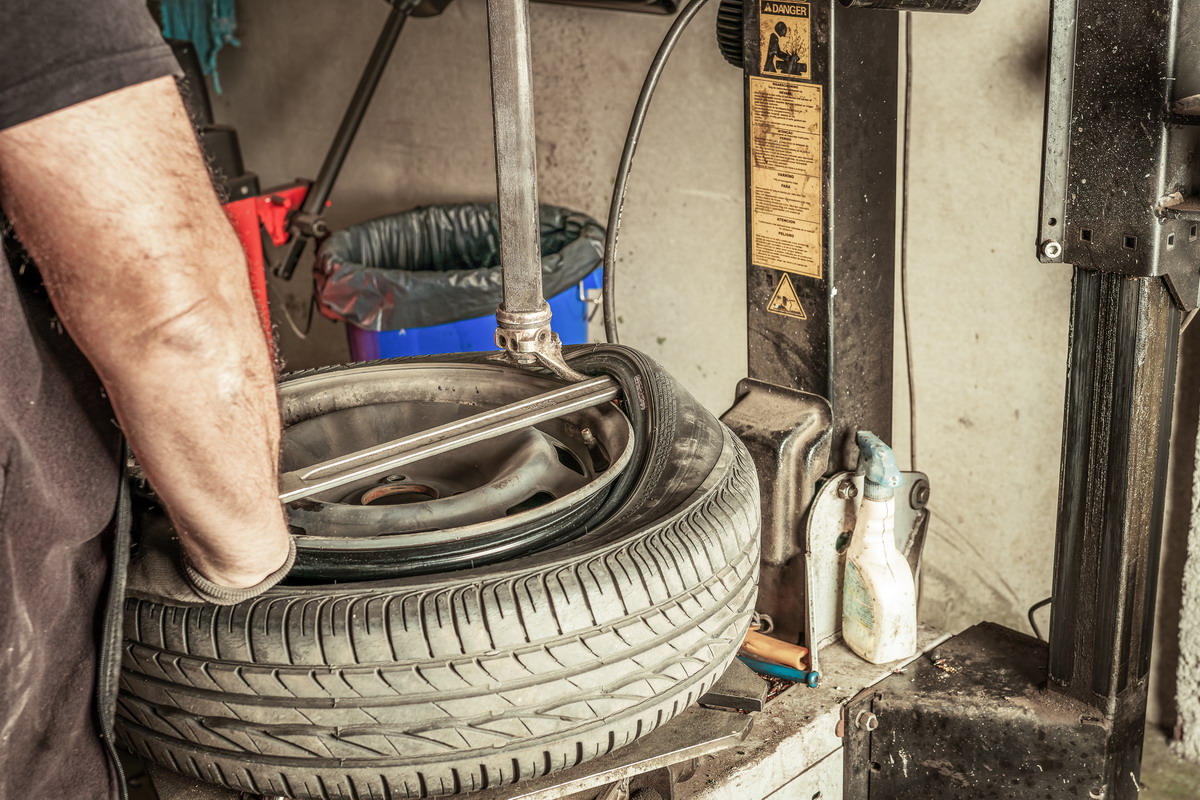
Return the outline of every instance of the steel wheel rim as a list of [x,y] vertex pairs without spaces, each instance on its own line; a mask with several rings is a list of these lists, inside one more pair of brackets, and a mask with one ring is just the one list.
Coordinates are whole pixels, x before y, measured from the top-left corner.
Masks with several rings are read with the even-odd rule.
[[[313,421],[367,408],[396,411],[401,405],[456,406],[465,413],[494,407],[563,385],[555,378],[493,364],[404,362],[372,365],[299,377],[285,382],[279,387],[283,412],[285,469],[301,465],[288,463],[289,433]],[[632,455],[633,430],[628,420],[612,403],[576,412],[531,430],[557,444],[566,444],[563,437],[588,427],[598,441],[610,464],[597,472],[589,462],[588,480],[579,488],[529,510],[500,518],[426,531],[345,535],[327,535],[314,531],[314,518],[348,521],[349,526],[370,525],[375,518],[383,531],[385,513],[373,514],[375,507],[315,500],[288,504],[289,519],[301,532],[296,541],[300,550],[339,551],[399,550],[445,546],[462,548],[491,537],[563,515],[589,502],[595,502],[628,465]],[[570,443],[572,456],[579,457],[582,436]],[[521,433],[503,437],[529,438]],[[404,512],[395,512],[392,519],[402,517]]]

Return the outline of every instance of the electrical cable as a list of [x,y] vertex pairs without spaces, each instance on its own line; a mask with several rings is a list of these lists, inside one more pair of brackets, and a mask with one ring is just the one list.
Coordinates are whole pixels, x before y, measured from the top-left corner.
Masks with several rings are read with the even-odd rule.
[[269,297],[273,296],[275,306],[294,335],[301,340],[307,339],[312,327],[317,302],[315,281],[310,297],[306,321],[302,329],[297,325],[288,308],[287,300],[281,296],[279,292],[268,277],[267,285]]
[[902,156],[900,272],[901,286],[901,310],[906,363],[906,370],[909,406],[910,471],[917,472],[917,399],[913,368],[914,364],[910,324],[908,278],[909,198],[910,172],[911,113],[913,84],[912,29],[912,12],[904,12],[905,24],[905,99]]
[[633,159],[649,105],[666,62],[684,30],[708,0],[691,0],[675,19],[663,39],[648,71],[632,115],[616,176],[608,221],[603,264],[603,281],[602,296],[604,324],[606,341],[612,344],[619,343],[615,302],[615,270],[618,233]]
[[1045,635],[1043,636],[1035,618],[1035,612],[1052,602],[1053,597],[1048,597],[1031,606],[1028,612],[1028,619],[1031,627],[1036,637],[1042,641],[1046,641]]

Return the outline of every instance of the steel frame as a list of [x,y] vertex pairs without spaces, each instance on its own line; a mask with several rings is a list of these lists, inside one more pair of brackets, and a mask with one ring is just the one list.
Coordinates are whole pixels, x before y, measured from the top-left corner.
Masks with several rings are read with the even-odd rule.
[[1176,0],[1151,0],[1134,11],[1117,0],[1053,0],[1039,256],[1046,263],[1072,263],[1074,271],[1052,619],[1048,646],[995,625],[978,626],[947,644],[908,681],[890,680],[868,692],[847,713],[878,713],[880,731],[855,734],[847,745],[847,796],[896,799],[925,796],[1023,798],[1046,791],[1120,800],[1138,797],[1179,336],[1184,312],[1196,308],[1200,275],[1195,256],[1200,204],[1194,198],[1193,154],[1198,141],[1189,102],[1195,89],[1197,57],[1196,14]]

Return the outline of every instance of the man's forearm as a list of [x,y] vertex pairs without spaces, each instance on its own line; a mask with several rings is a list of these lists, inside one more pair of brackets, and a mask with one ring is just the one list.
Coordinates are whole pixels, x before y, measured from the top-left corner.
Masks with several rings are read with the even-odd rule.
[[282,509],[276,499],[279,424],[273,377],[255,314],[216,301],[199,305],[177,317],[147,329],[136,341],[125,341],[112,347],[101,370],[119,420],[156,491],[163,497],[194,565],[213,581],[232,586],[251,586],[281,563],[286,554]]
[[279,423],[272,367],[250,293],[244,255],[215,197],[173,79],[163,79],[127,88],[0,133],[0,200],[13,218],[19,236],[35,257],[61,319],[103,379],[119,420],[151,482],[168,507],[193,564],[210,579],[231,586],[249,586],[279,566],[287,553],[287,533],[277,494]]

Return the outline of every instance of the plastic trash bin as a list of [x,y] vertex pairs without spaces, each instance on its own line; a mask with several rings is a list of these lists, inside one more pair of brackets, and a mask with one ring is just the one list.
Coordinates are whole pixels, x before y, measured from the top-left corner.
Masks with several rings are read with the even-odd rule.
[[[495,349],[496,318],[494,314],[432,326],[380,331],[365,330],[349,323],[347,329],[352,361],[364,361],[402,356],[458,352],[470,352]],[[564,344],[581,344],[588,342],[588,321],[590,302],[585,299],[587,290],[600,288],[602,283],[602,270],[598,269],[591,273],[579,284],[548,299],[553,313],[553,328]]]
[[[346,321],[352,358],[357,361],[399,356],[494,349],[495,311],[502,298],[497,209],[495,205],[459,204],[422,207],[355,225],[333,234],[322,244],[316,264],[317,300],[323,316]],[[557,207],[540,207],[543,287],[554,314],[553,327],[565,344],[586,343],[588,306],[586,290],[600,287],[605,229],[588,216]]]

